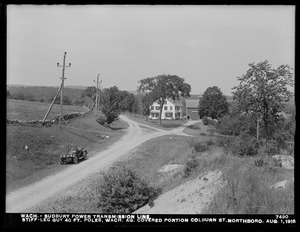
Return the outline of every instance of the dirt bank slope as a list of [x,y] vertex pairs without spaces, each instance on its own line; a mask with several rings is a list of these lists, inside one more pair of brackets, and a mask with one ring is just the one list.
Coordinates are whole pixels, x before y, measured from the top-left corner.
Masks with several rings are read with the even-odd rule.
[[198,177],[179,186],[163,194],[156,199],[153,207],[146,205],[134,212],[136,214],[200,214],[205,207],[210,203],[213,196],[217,193],[220,188],[226,184],[222,178],[222,172],[219,170],[214,170],[204,174],[199,175]]

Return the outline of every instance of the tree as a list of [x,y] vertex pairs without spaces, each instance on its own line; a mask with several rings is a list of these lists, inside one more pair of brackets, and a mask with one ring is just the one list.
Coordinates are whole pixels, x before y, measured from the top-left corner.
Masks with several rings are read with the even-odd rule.
[[139,94],[135,96],[134,97],[134,103],[132,107],[132,113],[137,114],[141,114],[142,112],[141,107],[142,109],[142,104]]
[[152,108],[150,108],[154,101],[152,95],[148,93],[144,94],[143,94],[141,98],[142,113],[146,118],[146,122],[148,119],[148,117],[150,113],[151,109]]
[[[71,105],[72,103],[72,101],[70,97],[66,95],[64,95],[63,98],[63,104],[66,105]],[[59,97],[59,101],[60,103],[60,99]]]
[[134,94],[130,93],[128,93],[128,95],[126,97],[122,102],[124,105],[125,110],[129,111],[131,114],[133,111],[133,106],[135,102],[135,98]]
[[119,90],[118,87],[114,86],[115,87],[105,88],[101,97],[102,108],[102,112],[105,114],[106,118],[106,123],[109,125],[118,118],[118,117],[121,112],[120,102],[122,101],[121,95]]
[[13,95],[13,99],[21,100],[25,100],[26,97],[24,93],[23,92],[19,92]]
[[34,101],[35,99],[34,100],[34,95],[29,93],[28,92],[25,96],[25,100],[30,101]]
[[208,87],[199,101],[198,111],[200,118],[205,117],[203,116],[210,117],[216,119],[225,115],[228,111],[228,104],[226,100],[226,98],[218,87],[214,86],[212,87]]
[[[56,94],[52,94],[47,98],[47,102],[52,103],[53,99],[55,98]],[[61,95],[57,96],[56,100],[55,100],[54,104],[60,104],[60,96]]]
[[149,94],[150,98],[153,102],[157,101],[160,106],[159,125],[161,125],[161,116],[163,105],[167,98],[171,98],[175,101],[176,100],[180,100],[180,94],[182,97],[186,97],[190,96],[191,86],[188,84],[184,82],[184,78],[181,78],[175,75],[167,75],[163,74],[155,77],[150,77],[143,79],[139,81],[138,91],[140,92]]
[[119,91],[119,95],[118,93],[120,100],[120,110],[123,112],[127,110],[130,111],[130,108],[133,107],[129,104],[131,104],[130,99],[132,97],[128,91],[126,91],[122,90],[124,91]]
[[94,86],[89,86],[91,87],[87,87],[84,91],[83,89],[82,96],[81,96],[82,98],[86,96],[90,98],[92,98],[96,92],[96,87]]
[[278,113],[282,111],[284,107],[284,102],[288,101],[292,98],[293,94],[288,88],[290,86],[294,86],[292,70],[289,65],[280,65],[277,69],[273,69],[267,60],[258,64],[250,63],[250,67],[246,74],[238,77],[239,85],[233,88],[234,100],[236,100],[238,108],[241,113],[254,114],[259,122],[261,117],[267,140],[274,131],[270,130],[275,128],[278,123],[280,118]]

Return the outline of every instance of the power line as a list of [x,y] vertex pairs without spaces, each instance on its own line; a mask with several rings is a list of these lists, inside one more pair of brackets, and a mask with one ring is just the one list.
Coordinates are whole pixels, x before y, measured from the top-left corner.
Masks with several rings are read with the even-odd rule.
[[11,55],[16,55],[25,57],[31,59],[39,61],[49,62],[53,62],[54,60],[54,58],[47,57],[43,56],[39,56],[28,53],[22,51],[11,49],[7,49],[8,52],[16,53]]
[[31,75],[36,75],[44,77],[52,77],[52,78],[57,76],[52,75],[54,76],[52,76],[43,74],[30,71],[22,69],[20,69],[12,67],[8,67],[8,69],[12,69],[16,71],[24,73],[25,71],[25,73],[29,73]]
[[12,56],[16,56],[20,59],[25,60],[30,60],[30,62],[32,61],[37,62],[41,62],[50,64],[48,63],[50,62],[54,62],[52,61],[47,60],[43,59],[37,58],[31,56],[20,54],[9,54]]
[[[58,54],[56,53],[59,52],[60,52],[61,54],[62,50],[54,48],[53,47],[47,46],[44,44],[43,45],[36,43],[34,43],[31,41],[26,40],[14,37],[9,36],[8,39],[9,39],[8,41],[9,43],[11,39],[16,40],[18,40],[22,42],[32,46],[32,47],[36,47],[37,46],[41,48],[47,49],[53,53]],[[54,51],[58,51],[57,52],[56,52]]]

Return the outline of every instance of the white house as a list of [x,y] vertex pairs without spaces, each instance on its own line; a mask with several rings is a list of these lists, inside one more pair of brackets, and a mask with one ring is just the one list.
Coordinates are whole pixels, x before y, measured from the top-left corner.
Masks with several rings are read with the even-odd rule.
[[[164,103],[162,111],[162,115],[161,119],[178,119],[182,118],[182,101],[178,100],[179,101],[175,101],[171,99],[167,99]],[[159,119],[160,109],[160,104],[159,106],[158,102],[154,102],[151,107],[150,115],[149,118],[152,119]]]

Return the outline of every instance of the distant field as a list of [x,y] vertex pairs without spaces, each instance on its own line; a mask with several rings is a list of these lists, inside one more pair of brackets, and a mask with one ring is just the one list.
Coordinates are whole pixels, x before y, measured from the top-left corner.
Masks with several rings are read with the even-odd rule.
[[[9,119],[30,120],[42,120],[44,117],[47,111],[50,106],[50,103],[37,102],[31,101],[17,100],[11,99],[7,99],[7,118]],[[78,106],[63,105],[63,113],[77,112],[81,112],[85,111],[85,108]],[[46,119],[50,119],[54,117],[60,113],[60,105],[56,104],[54,104],[50,113]]]

